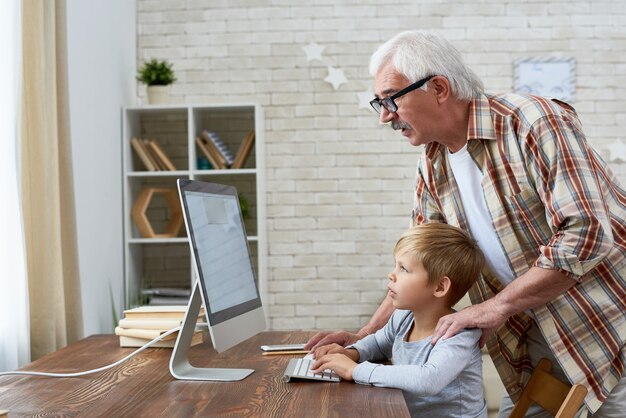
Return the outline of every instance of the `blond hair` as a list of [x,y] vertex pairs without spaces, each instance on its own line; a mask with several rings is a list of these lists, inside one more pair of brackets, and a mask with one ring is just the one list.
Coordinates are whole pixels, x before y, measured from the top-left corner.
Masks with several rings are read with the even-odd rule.
[[406,253],[414,254],[416,260],[423,265],[428,274],[428,283],[432,284],[446,276],[450,278],[451,283],[448,302],[452,306],[458,302],[476,281],[484,265],[484,257],[476,242],[469,235],[459,228],[444,223],[428,223],[409,228],[398,240],[393,252],[394,256]]

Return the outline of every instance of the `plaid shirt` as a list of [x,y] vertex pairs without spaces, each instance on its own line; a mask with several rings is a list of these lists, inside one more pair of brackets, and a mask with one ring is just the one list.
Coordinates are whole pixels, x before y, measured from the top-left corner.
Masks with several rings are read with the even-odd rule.
[[[587,143],[579,120],[573,108],[562,102],[537,97],[510,94],[501,96],[483,96],[471,102],[468,132],[468,151],[483,174],[482,187],[495,230],[513,272],[518,278],[533,266],[558,270],[578,282],[571,289],[545,305],[532,310],[547,342],[570,380],[585,385],[589,391],[585,402],[592,411],[597,410],[623,374],[626,361],[626,192],[598,154]],[[445,147],[436,142],[425,147],[418,164],[413,223],[445,222],[469,231],[457,186],[446,156]],[[532,372],[524,336],[531,323],[530,317],[523,313],[511,316],[486,345],[510,396],[516,400]],[[472,303],[481,303],[502,290],[502,284],[486,270],[470,292]]]

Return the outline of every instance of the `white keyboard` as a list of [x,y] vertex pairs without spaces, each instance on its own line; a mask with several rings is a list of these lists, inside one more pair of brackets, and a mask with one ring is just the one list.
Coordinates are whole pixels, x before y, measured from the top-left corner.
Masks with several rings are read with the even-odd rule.
[[300,379],[330,382],[338,382],[341,380],[339,376],[329,370],[325,370],[321,373],[313,373],[310,369],[315,360],[308,358],[297,358],[290,360],[285,372],[283,379],[285,382],[289,382],[293,379],[299,380]]

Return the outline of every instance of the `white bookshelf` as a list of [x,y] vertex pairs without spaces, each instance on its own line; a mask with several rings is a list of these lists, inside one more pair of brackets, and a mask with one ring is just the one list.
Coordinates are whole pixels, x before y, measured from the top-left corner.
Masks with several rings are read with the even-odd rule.
[[[235,186],[249,204],[249,217],[244,220],[257,277],[259,290],[264,304],[267,292],[266,283],[267,259],[265,183],[264,172],[264,132],[262,108],[254,103],[221,105],[155,105],[123,108],[122,150],[123,166],[123,194],[125,301],[123,305],[127,308],[140,302],[141,289],[164,287],[190,288],[195,279],[191,263],[190,253],[184,225],[176,238],[146,238],[141,236],[131,217],[131,213],[137,194],[144,187],[175,188],[177,178],[186,178]],[[234,154],[245,136],[252,129],[255,133],[254,146],[242,169],[198,169],[198,157],[203,156],[196,146],[195,139],[203,129],[216,132]],[[133,137],[155,139],[176,167],[176,171],[148,171],[132,148],[130,142]],[[155,196],[148,207],[146,214],[155,232],[162,232],[169,217],[169,211],[163,198]]]

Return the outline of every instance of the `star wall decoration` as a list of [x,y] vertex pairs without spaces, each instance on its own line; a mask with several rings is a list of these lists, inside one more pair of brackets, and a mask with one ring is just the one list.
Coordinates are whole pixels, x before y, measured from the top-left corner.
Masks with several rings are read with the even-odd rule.
[[334,90],[337,90],[340,86],[348,81],[345,76],[342,69],[338,69],[328,65],[328,76],[323,80],[333,85]]
[[609,145],[608,149],[610,153],[610,161],[615,161],[619,160],[626,163],[626,145],[620,138]]
[[373,111],[372,106],[371,108],[370,101],[374,98],[374,94],[373,89],[369,88],[365,91],[364,91],[357,93],[357,95],[359,103],[359,108],[365,108],[370,110]]
[[306,55],[307,59],[307,61],[318,60],[322,61],[322,57],[321,55],[323,51],[325,48],[325,46],[321,46],[314,42],[310,42],[309,44],[302,48],[304,51]]

